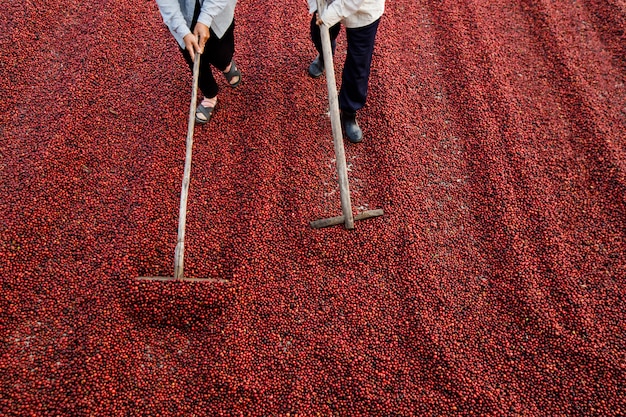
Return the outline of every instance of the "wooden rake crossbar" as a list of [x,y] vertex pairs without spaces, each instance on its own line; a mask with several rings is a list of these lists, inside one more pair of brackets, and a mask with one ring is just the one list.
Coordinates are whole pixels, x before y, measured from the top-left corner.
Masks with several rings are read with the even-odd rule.
[[[316,228],[320,228],[338,225],[343,223],[346,229],[350,230],[354,229],[354,221],[362,220],[384,215],[383,209],[365,211],[353,217],[350,193],[342,131],[339,109],[337,89],[334,68],[329,29],[325,24],[319,26],[320,30],[324,65],[328,90],[329,106],[333,139],[341,201],[342,215],[334,217],[317,220],[310,222],[311,227]],[[317,0],[318,10],[319,16],[326,7],[326,0]]]
[[200,53],[196,52],[194,57],[192,91],[188,122],[188,128],[186,140],[186,152],[183,178],[181,190],[177,239],[177,244],[175,249],[174,266],[174,276],[150,276],[138,277],[137,280],[152,281],[183,281],[194,282],[227,283],[231,281],[217,278],[193,278],[184,276],[184,246],[188,194],[191,172],[191,167],[194,129],[200,62]]

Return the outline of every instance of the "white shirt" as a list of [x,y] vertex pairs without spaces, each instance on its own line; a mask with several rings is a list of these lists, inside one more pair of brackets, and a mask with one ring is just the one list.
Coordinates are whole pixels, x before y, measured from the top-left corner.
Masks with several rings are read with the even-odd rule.
[[[325,25],[329,27],[341,22],[348,28],[356,28],[366,26],[379,19],[384,14],[385,0],[329,0],[326,10],[320,16]],[[317,10],[317,0],[308,0],[309,8],[311,14]]]
[[[181,47],[185,47],[183,39],[187,34],[191,33],[189,27],[192,21],[196,0],[155,0],[165,23]],[[218,38],[222,37],[233,21],[236,0],[200,0],[201,10],[197,21],[211,28]]]

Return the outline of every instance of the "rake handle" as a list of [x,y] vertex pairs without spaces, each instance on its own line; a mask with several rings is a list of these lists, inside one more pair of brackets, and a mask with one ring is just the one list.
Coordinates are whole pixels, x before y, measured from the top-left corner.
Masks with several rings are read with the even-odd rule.
[[184,276],[184,247],[187,207],[188,193],[191,173],[193,138],[195,122],[195,115],[197,100],[197,95],[200,61],[200,53],[196,51],[194,58],[193,72],[192,91],[188,122],[188,128],[186,140],[186,152],[183,178],[181,190],[177,239],[174,261],[174,279],[182,279]]
[[[348,178],[347,169],[339,109],[338,98],[330,36],[329,29],[325,24],[319,25],[322,45],[323,56],[328,92],[331,123],[336,161],[336,165],[340,190],[341,204],[345,228],[348,229],[354,229],[354,224]],[[317,0],[318,12],[321,16],[322,11],[326,8],[326,0]]]

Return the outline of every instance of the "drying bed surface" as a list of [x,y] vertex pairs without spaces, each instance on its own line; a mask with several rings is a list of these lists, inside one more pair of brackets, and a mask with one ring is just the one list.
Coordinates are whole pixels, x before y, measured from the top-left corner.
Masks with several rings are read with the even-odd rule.
[[[385,216],[356,223],[356,230],[309,228],[309,221],[341,214],[325,82],[307,77],[306,68],[315,54],[308,35],[306,2],[239,1],[236,16],[236,59],[244,81],[232,91],[220,77],[220,106],[209,125],[196,127],[187,220],[185,270],[192,277],[227,278],[230,284],[138,282],[138,275],[172,275],[191,77],[152,0],[1,2],[0,251],[0,415],[354,415],[617,416],[626,414],[625,276],[626,176],[625,4],[623,0],[490,0],[391,0],[379,27],[367,104],[358,116],[366,137],[362,145],[345,144],[354,212],[384,208]],[[335,66],[339,83],[346,42],[344,31],[339,37]]]

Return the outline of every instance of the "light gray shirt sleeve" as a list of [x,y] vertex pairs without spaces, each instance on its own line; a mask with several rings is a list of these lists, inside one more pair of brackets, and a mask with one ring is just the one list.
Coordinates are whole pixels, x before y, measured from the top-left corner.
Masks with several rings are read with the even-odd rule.
[[155,0],[158,6],[164,22],[176,39],[178,43],[184,45],[183,39],[187,34],[191,33],[180,6],[178,0]]
[[209,27],[211,27],[214,19],[224,11],[228,5],[234,3],[232,0],[205,0],[202,5],[200,13],[198,18],[198,22],[202,23]]

